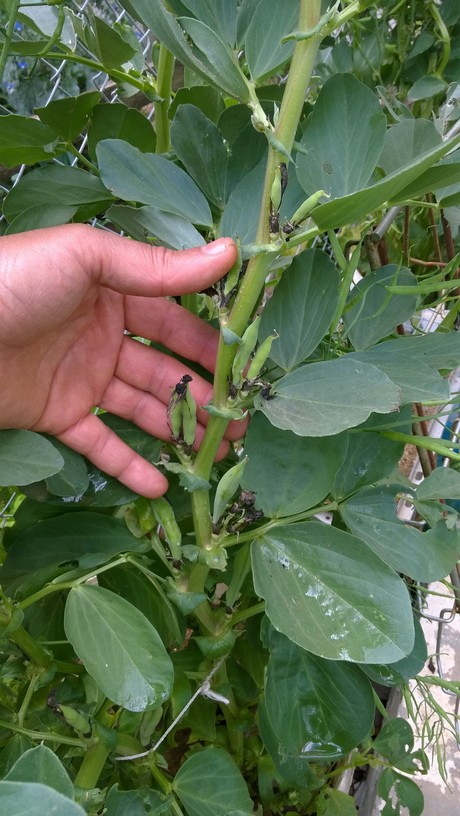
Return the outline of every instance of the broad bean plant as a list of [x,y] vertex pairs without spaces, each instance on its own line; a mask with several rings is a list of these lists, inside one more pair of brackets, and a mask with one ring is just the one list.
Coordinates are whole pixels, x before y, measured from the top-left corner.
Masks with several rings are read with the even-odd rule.
[[[3,525],[0,616],[0,809],[4,814],[230,816],[358,813],[352,787],[341,784],[346,770],[379,767],[383,815],[423,812],[423,795],[412,777],[427,771],[429,756],[413,742],[419,723],[388,717],[383,701],[399,686],[415,719],[410,680],[430,703],[435,677],[420,676],[427,657],[418,601],[429,582],[444,580],[455,567],[459,549],[455,500],[460,499],[459,446],[423,434],[424,404],[440,415],[450,398],[448,374],[460,361],[457,240],[460,212],[459,96],[460,10],[458,3],[291,0],[120,0],[129,16],[112,25],[97,4],[77,13],[75,4],[3,1],[0,73],[12,58],[73,64],[106,74],[120,100],[109,105],[97,89],[56,97],[30,117],[8,112],[0,118],[0,161],[14,173],[27,166],[3,199],[2,231],[8,234],[69,222],[86,222],[176,250],[201,244],[220,236],[232,236],[238,244],[238,263],[214,288],[182,298],[182,304],[221,332],[216,367],[205,437],[195,453],[196,406],[186,373],[172,390],[168,412],[172,439],[164,443],[119,417],[101,413],[102,420],[139,453],[163,469],[171,484],[165,498],[150,500],[137,495],[52,438],[24,431],[0,431],[0,506]],[[250,416],[245,435],[222,462],[214,460],[229,421]],[[425,479],[416,485],[398,467],[405,444],[417,445]],[[418,525],[405,525],[396,511],[401,501],[412,506]],[[137,33],[147,31],[153,45],[145,54]],[[426,331],[426,312],[437,315],[436,331]],[[140,93],[141,108],[124,104]]]

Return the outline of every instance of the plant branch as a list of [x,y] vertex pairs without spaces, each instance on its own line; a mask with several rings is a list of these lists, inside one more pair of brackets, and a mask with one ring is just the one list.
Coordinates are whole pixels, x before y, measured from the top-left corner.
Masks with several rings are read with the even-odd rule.
[[0,84],[2,81],[7,59],[10,51],[10,48],[14,33],[14,28],[20,4],[20,0],[11,0],[11,3],[9,15],[5,33],[5,37],[0,56]]
[[[276,143],[289,153],[292,149],[314,63],[321,38],[319,34],[309,39],[296,43],[277,123],[273,136]],[[226,324],[228,329],[241,336],[254,311],[263,288],[272,260],[271,253],[262,253],[251,259],[236,297],[234,305]],[[269,145],[266,170],[257,231],[256,244],[270,244],[269,214],[270,210],[270,195],[277,166],[285,157]],[[194,471],[197,475],[207,479],[219,445],[228,423],[220,418],[211,417],[199,452],[195,462]],[[222,408],[227,402],[229,373],[235,352],[233,347],[224,344],[221,336],[218,350],[214,386],[214,404]],[[192,498],[198,546],[209,545],[211,538],[211,524],[208,492],[195,491]],[[311,30],[319,23],[321,8],[321,0],[301,0],[298,25],[300,30]]]
[[156,153],[168,153],[171,147],[170,140],[170,128],[169,111],[175,62],[173,55],[162,42],[160,45],[157,80],[157,92],[162,101],[155,102],[155,117],[154,121],[157,140],[156,145]]
[[42,732],[34,731],[12,723],[0,719],[0,727],[25,736],[35,741],[46,741],[58,743],[76,747],[81,747],[86,748],[87,744],[83,739],[73,738],[51,732]]

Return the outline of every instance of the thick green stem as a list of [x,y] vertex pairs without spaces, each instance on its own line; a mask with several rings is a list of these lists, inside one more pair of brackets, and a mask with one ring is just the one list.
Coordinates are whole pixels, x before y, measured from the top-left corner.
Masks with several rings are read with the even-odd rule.
[[[275,140],[289,153],[292,149],[314,63],[321,38],[319,34],[311,39],[296,43],[277,124],[273,135]],[[272,261],[271,253],[262,253],[251,258],[226,326],[241,337],[256,307]],[[203,478],[208,479],[220,443],[224,435],[228,422],[218,417],[211,417],[199,452],[195,461],[194,472]],[[270,210],[270,195],[277,166],[285,157],[269,146],[256,240],[256,244],[270,244],[269,214]],[[197,490],[191,495],[197,546],[210,548],[212,539],[211,515],[208,491]],[[214,405],[223,408],[227,403],[229,375],[235,351],[234,347],[225,345],[221,337],[217,355],[216,370],[214,381]],[[321,0],[301,0],[298,30],[307,31],[317,26],[321,12]],[[191,572],[190,583],[197,592],[203,589],[207,574],[200,565],[196,565]]]
[[[321,36],[296,42],[288,79],[284,93],[274,137],[290,154],[295,137]],[[258,302],[272,259],[271,254],[263,253],[251,258],[226,326],[232,331],[241,336]],[[223,418],[211,417],[194,466],[194,473],[208,480],[213,462],[228,423]],[[273,148],[269,147],[256,241],[257,244],[268,244],[270,240],[269,217],[271,191],[276,168],[280,161],[284,161],[284,157]],[[192,500],[197,546],[210,546],[212,531],[208,491],[195,491],[192,495]],[[219,407],[225,406],[228,393],[228,380],[235,349],[224,344],[222,338],[218,349],[214,387],[214,404]],[[301,0],[298,26],[300,30],[311,30],[320,20],[321,0]],[[196,577],[193,569],[191,579],[196,584]]]
[[20,4],[20,0],[11,0],[10,11],[3,44],[0,56],[0,82],[2,81],[6,63],[9,54],[14,32],[14,28]]
[[23,627],[20,627],[8,635],[8,639],[15,643],[24,654],[36,665],[43,668],[48,668],[52,662],[52,658],[50,654],[38,644],[33,639]]
[[169,110],[171,97],[172,81],[174,71],[175,61],[173,54],[162,43],[160,47],[157,80],[157,92],[162,100],[155,103],[155,118],[154,122],[157,140],[156,145],[156,153],[168,153],[171,147],[170,140],[170,129]]
[[110,751],[106,744],[102,740],[98,739],[89,748],[83,759],[82,763],[75,779],[75,786],[85,789],[92,789],[96,787],[101,773]]

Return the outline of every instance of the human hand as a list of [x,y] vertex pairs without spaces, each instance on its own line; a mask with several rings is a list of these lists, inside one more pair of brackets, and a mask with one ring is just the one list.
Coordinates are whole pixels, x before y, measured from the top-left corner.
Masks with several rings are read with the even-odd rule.
[[[236,260],[237,249],[231,239],[222,239],[206,246],[180,252],[154,247],[83,225],[66,225],[0,238],[0,428],[18,428],[50,433],[135,491],[150,498],[163,494],[168,482],[162,474],[125,444],[90,410],[96,405],[131,421],[158,438],[167,440],[171,435],[166,412],[172,389],[185,373],[194,375],[191,390],[199,406],[208,403],[213,388],[180,362],[125,335],[124,331],[159,342],[173,351],[213,372],[219,334],[209,325],[164,296],[194,292],[209,286],[225,274]],[[206,411],[198,410],[197,444],[201,441],[208,416]],[[226,439],[237,439],[242,435],[241,423],[230,423]],[[224,442],[219,452],[222,456],[226,449]]]

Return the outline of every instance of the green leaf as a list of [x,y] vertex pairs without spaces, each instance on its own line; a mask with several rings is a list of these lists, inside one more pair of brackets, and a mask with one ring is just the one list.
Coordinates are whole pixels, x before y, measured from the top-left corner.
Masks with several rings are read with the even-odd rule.
[[39,783],[0,781],[0,810],[9,816],[44,816],[44,814],[59,814],[59,816],[85,816],[85,811],[77,804],[51,788]]
[[26,485],[39,479],[43,479],[56,473],[64,466],[64,460],[55,447],[43,437],[36,433],[24,430],[8,430],[0,430],[0,485],[4,486],[15,485]]
[[[121,0],[121,5],[133,10],[138,18],[150,29],[155,32],[156,37],[186,66],[190,68],[199,76],[218,89],[223,90],[238,98],[241,93],[241,101],[247,101],[249,94],[248,86],[237,64],[229,47],[206,25],[190,18],[182,18],[183,29],[172,14],[166,10],[162,0],[153,3],[149,0]],[[190,45],[184,35],[184,28],[194,42]]]
[[106,217],[124,231],[137,240],[155,239],[160,244],[175,249],[184,249],[204,245],[205,240],[192,223],[177,215],[168,212],[164,212],[153,206],[131,207],[124,205],[113,205],[106,211]]
[[126,600],[103,588],[92,585],[79,585],[70,591],[66,604],[64,623],[66,635],[87,670],[107,697],[130,711],[141,711],[149,707],[159,707],[169,698],[172,689],[173,669],[171,661],[156,630],[143,614]]
[[133,790],[119,790],[117,783],[110,788],[104,803],[104,812],[105,816],[148,816],[173,816],[173,812],[172,806],[173,796],[166,797],[157,791],[150,788],[140,788]]
[[215,89],[211,87],[197,85],[189,88],[179,88],[174,97],[169,108],[169,116],[173,118],[179,106],[183,104],[190,104],[200,109],[206,117],[216,124],[219,120],[219,118],[226,109],[221,94]]
[[216,125],[209,120],[198,108],[189,104],[183,104],[178,109],[171,125],[171,141],[173,149],[189,174],[202,190],[208,199],[219,209],[223,209],[225,180],[227,161],[227,150],[221,134]]
[[414,737],[412,729],[408,722],[400,717],[389,720],[383,724],[382,729],[374,740],[373,744],[378,753],[393,764],[402,756],[413,749],[414,745]]
[[[49,38],[54,34],[59,23],[59,13],[57,8],[43,4],[34,6],[31,2],[21,3],[19,15],[18,19],[26,23],[32,30],[45,35]],[[66,15],[59,42],[71,49],[75,49],[75,34],[70,16]]]
[[30,219],[40,218],[44,206],[53,208],[60,207],[64,213],[71,207],[74,213],[79,212],[79,217],[83,220],[105,209],[113,199],[110,193],[102,183],[99,178],[84,170],[75,167],[52,164],[33,170],[22,178],[6,197],[3,210],[6,218],[11,222],[19,216],[23,215]]
[[376,432],[363,430],[368,427],[378,430],[379,426],[392,428],[392,422],[397,430],[406,433],[411,433],[412,425],[411,416],[412,412],[411,406],[407,406],[400,411],[392,415],[381,415],[373,414],[360,426],[349,435],[347,455],[341,466],[337,471],[333,492],[336,498],[341,499],[355,491],[359,488],[389,477],[401,458],[405,444],[389,439]]
[[431,400],[447,400],[449,396],[449,384],[437,372],[420,360],[415,364],[414,358],[410,356],[411,346],[407,347],[401,346],[397,347],[390,345],[397,340],[382,343],[369,350],[356,353],[352,352],[349,356],[351,360],[356,359],[364,363],[373,365],[386,375],[400,390],[400,401],[402,405],[412,402],[421,402]]
[[358,812],[355,803],[354,797],[332,787],[328,786],[321,794],[321,798],[317,802],[317,816],[357,816]]
[[385,374],[374,366],[364,362],[357,363],[349,356],[303,366],[288,374],[276,382],[274,399],[266,400],[259,394],[255,400],[255,407],[263,412],[275,427],[291,430],[300,436],[324,436],[333,435],[362,423],[372,412],[388,413],[397,409],[399,402],[399,389]]
[[435,76],[426,76],[418,78],[407,93],[407,99],[411,103],[432,97],[442,92],[446,89],[446,82],[440,78]]
[[108,69],[121,67],[131,59],[136,53],[137,49],[123,38],[115,26],[110,25],[101,18],[91,13],[90,18],[92,28],[86,27],[85,32],[88,47],[97,56],[104,67]]
[[456,500],[460,499],[460,473],[450,468],[438,467],[428,476],[423,480],[417,488],[416,493],[417,500],[421,501],[447,499],[452,499]]
[[54,130],[56,135],[60,136],[68,142],[72,141],[85,128],[92,111],[100,99],[100,93],[97,91],[90,91],[81,94],[77,97],[68,97],[52,101],[45,107],[35,109],[35,113],[39,116],[40,120]]
[[329,763],[347,754],[366,737],[372,728],[374,716],[374,700],[370,683],[357,666],[351,664],[325,660],[302,649],[283,635],[272,630],[269,637],[270,659],[266,672],[265,693],[260,709],[260,728],[262,738],[282,776],[285,760],[297,760],[297,763],[287,763],[289,770],[294,766],[316,761]]
[[[310,122],[301,140],[302,150],[297,156],[297,175],[302,186],[308,195],[322,189],[334,198],[348,196],[366,185],[376,165],[384,143],[386,124],[385,116],[374,93],[350,74],[336,74],[327,81],[320,92]],[[348,217],[347,224],[356,219]]]
[[460,543],[457,530],[448,530],[444,523],[439,523],[435,529],[423,533],[403,523],[396,515],[397,492],[401,489],[397,486],[393,488],[368,488],[358,492],[340,506],[341,516],[353,534],[361,539],[383,560],[394,570],[405,574],[418,581],[429,583],[443,578],[454,568],[460,551]]
[[457,203],[459,199],[460,165],[458,149],[452,155],[445,158],[432,167],[427,170],[413,182],[399,191],[393,200],[403,202],[407,200],[416,198],[427,192],[436,192],[436,196],[439,203],[443,206],[449,206],[449,203]]
[[65,769],[54,752],[42,744],[25,752],[17,761],[5,777],[6,782],[30,782],[41,783],[48,786],[69,799],[74,799],[74,787]]
[[427,660],[427,647],[424,634],[420,624],[418,616],[414,615],[415,640],[413,649],[409,655],[401,660],[390,664],[370,664],[362,666],[362,670],[368,675],[373,682],[386,686],[394,686],[404,684],[422,670]]
[[386,286],[391,285],[407,285],[417,289],[417,280],[410,270],[394,264],[390,264],[370,272],[352,288],[348,298],[346,311],[343,317],[345,329],[353,345],[356,350],[367,349],[395,330],[397,325],[411,317],[416,308],[419,295],[400,295],[388,293]]
[[36,119],[13,114],[0,117],[0,162],[10,168],[20,164],[32,165],[40,161],[47,161],[64,150],[64,146],[57,148],[58,141],[54,130]]
[[145,204],[149,204],[187,219],[192,215],[194,223],[211,226],[212,218],[207,201],[193,180],[181,169],[165,158],[154,154],[147,154],[119,139],[108,139],[98,143],[96,150],[102,180],[106,187],[118,197],[126,201],[135,201]]
[[87,489],[89,485],[88,473],[84,458],[55,438],[51,438],[50,441],[63,458],[64,464],[63,468],[56,474],[47,478],[46,483],[48,490],[54,495],[65,497],[82,495]]
[[390,127],[386,132],[384,146],[378,162],[387,175],[406,165],[426,151],[437,146],[441,143],[441,136],[432,121],[425,119],[406,119]]
[[235,239],[239,239],[242,244],[249,244],[254,242],[256,237],[259,210],[264,181],[266,160],[264,158],[233,188],[228,198],[219,227],[219,236],[230,236]]
[[149,120],[137,109],[129,108],[121,103],[99,104],[93,109],[88,129],[88,150],[92,159],[96,160],[96,147],[99,142],[108,139],[119,139],[132,145],[145,153],[154,152],[156,140],[154,128]]
[[215,76],[221,88],[235,98],[247,103],[249,96],[249,86],[239,66],[233,51],[218,35],[212,28],[200,21],[191,18],[183,17],[180,21],[182,28],[193,41],[194,45],[198,48],[198,58],[207,70],[208,78]]
[[[389,802],[394,797],[397,809],[389,812],[400,815],[400,806],[407,807],[410,816],[421,816],[424,809],[424,797],[422,792],[415,782],[414,782],[406,776],[396,773],[393,769],[385,768],[379,780],[378,787],[378,793],[385,801]],[[386,812],[383,810],[382,815]]]
[[145,543],[132,535],[122,520],[87,511],[83,511],[76,515],[72,513],[45,519],[25,531],[15,539],[14,545],[9,550],[5,561],[0,569],[3,581],[10,581],[45,568],[56,574],[63,571],[62,566],[70,561],[74,566],[81,565],[90,558],[92,566],[105,563],[121,552],[133,552],[145,549]]
[[173,789],[186,809],[188,816],[226,816],[230,810],[242,810],[250,813],[253,809],[253,804],[249,796],[246,784],[235,762],[226,751],[218,747],[208,747],[190,756],[181,767],[177,773],[173,782]]
[[413,182],[460,142],[460,134],[449,140],[426,151],[405,165],[369,187],[357,191],[320,205],[313,210],[312,217],[321,231],[331,228],[337,228],[346,224],[359,221],[369,213],[379,208],[389,200],[394,200],[398,193]]
[[336,268],[326,253],[318,249],[309,249],[294,259],[291,265],[284,273],[272,296],[268,301],[262,315],[259,337],[260,343],[275,330],[279,333],[279,337],[273,345],[270,356],[282,369],[288,371],[304,360],[314,351],[330,328],[337,306],[339,294],[339,276]]
[[150,622],[155,627],[167,649],[178,648],[184,641],[184,627],[180,626],[177,613],[171,602],[165,594],[160,583],[142,574],[135,566],[127,564],[113,569],[99,576],[99,585],[122,597],[143,613]]
[[257,83],[273,74],[289,60],[292,54],[294,45],[292,41],[281,44],[281,39],[296,27],[298,22],[299,8],[297,0],[285,0],[274,8],[272,0],[260,0],[250,17],[250,22],[244,34],[245,54],[253,81]]
[[28,231],[69,223],[73,219],[77,212],[78,208],[76,205],[50,204],[44,204],[39,207],[32,206],[21,212],[14,218],[5,231],[5,234],[17,234]]
[[306,522],[277,528],[252,544],[252,558],[255,592],[266,600],[266,613],[274,627],[303,648],[327,659],[372,663],[397,661],[409,653],[413,647],[414,633],[409,595],[403,581],[363,542],[347,533],[318,522]]
[[280,517],[292,515],[315,506],[328,495],[331,490],[336,474],[346,455],[348,444],[347,434],[323,438],[300,438],[289,431],[281,431],[272,427],[266,418],[257,412],[250,422],[245,441],[245,450],[248,460],[242,482],[242,488],[256,492],[256,507],[262,509],[265,515],[271,517]]
[[[366,359],[384,361],[388,355],[388,361],[400,360],[411,361],[415,368],[421,363],[435,369],[452,369],[457,366],[460,354],[460,332],[440,332],[436,331],[428,334],[408,336],[390,340],[366,352]],[[376,361],[376,365],[381,364]]]
[[195,17],[208,25],[223,40],[230,46],[234,46],[236,38],[237,8],[237,0],[182,0],[183,4]]

